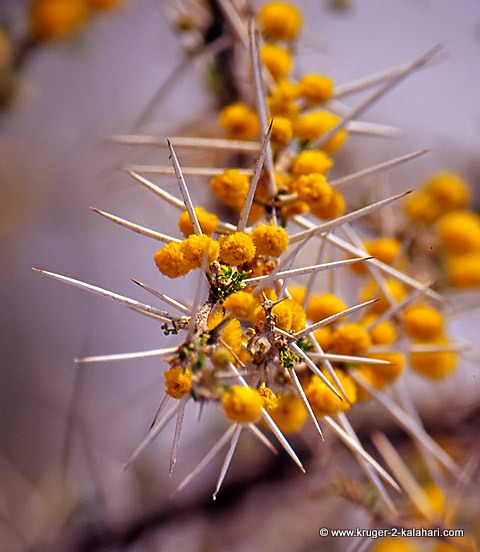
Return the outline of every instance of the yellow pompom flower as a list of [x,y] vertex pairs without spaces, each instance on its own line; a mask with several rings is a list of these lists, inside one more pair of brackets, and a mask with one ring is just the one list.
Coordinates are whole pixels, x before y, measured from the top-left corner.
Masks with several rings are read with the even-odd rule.
[[[368,355],[369,358],[390,362],[390,364],[366,364],[360,365],[358,369],[361,375],[374,387],[380,390],[397,379],[404,367],[405,361],[404,356],[398,352],[387,352],[385,353],[373,353]],[[360,392],[359,396],[364,394]]]
[[319,173],[312,173],[307,175],[303,175],[296,179],[294,183],[294,188],[299,200],[309,204],[314,202],[318,205],[326,206],[330,201],[332,194],[332,188],[327,183],[327,181],[324,175]]
[[322,201],[313,200],[310,204],[310,210],[313,215],[321,219],[330,220],[337,218],[344,214],[346,207],[344,196],[337,190],[333,189],[329,201],[326,203]]
[[457,209],[461,209],[467,206],[470,200],[470,189],[466,182],[458,175],[452,172],[445,171],[433,174],[427,179],[425,189],[428,194],[437,204],[444,211]]
[[[272,126],[271,137],[271,141],[274,146],[285,146],[292,140],[293,134],[292,122],[289,118],[281,116],[277,116],[273,119]],[[277,175],[276,178],[277,181]]]
[[423,190],[418,190],[408,196],[405,201],[405,210],[408,216],[414,220],[426,224],[430,224],[436,220],[441,214],[441,210],[439,206],[427,192]]
[[291,331],[293,322],[293,304],[297,305],[292,299],[287,299],[282,301],[274,306],[271,311],[275,322],[275,326],[287,332]]
[[223,306],[227,311],[231,312],[234,316],[242,319],[251,320],[253,316],[255,309],[258,305],[257,301],[253,295],[245,291],[239,291],[228,296],[224,301]]
[[[414,371],[422,375],[431,379],[441,379],[452,373],[455,369],[457,365],[457,356],[455,352],[451,351],[433,351],[429,352],[412,352],[409,356],[410,365]],[[443,345],[448,344],[448,340],[444,338],[435,341],[436,344]]]
[[222,409],[229,420],[242,423],[249,423],[257,421],[260,417],[263,404],[262,398],[258,391],[245,386],[236,385],[222,395]]
[[299,82],[299,94],[308,100],[313,103],[323,103],[332,97],[334,82],[329,78],[323,75],[313,74],[307,74],[302,77]]
[[316,295],[312,295],[308,302],[306,310],[307,317],[314,323],[344,311],[347,307],[343,300],[336,295],[327,293],[328,294]]
[[387,537],[376,541],[370,549],[369,552],[418,552],[418,548],[412,544],[406,539],[399,538],[395,537]]
[[366,251],[372,256],[386,264],[391,265],[400,252],[401,244],[397,239],[381,237],[376,239],[366,240],[364,244]]
[[33,0],[29,9],[29,17],[30,31],[33,37],[37,40],[47,41],[52,40],[61,40],[70,37],[79,30],[86,20],[88,15],[88,9],[85,0]]
[[221,334],[223,342],[232,350],[232,352],[238,355],[242,349],[243,345],[243,334],[241,326],[240,321],[236,319],[232,319],[231,321],[227,323]]
[[295,175],[307,175],[311,173],[317,173],[326,174],[333,164],[333,160],[322,150],[307,150],[297,154],[292,163],[291,168],[291,172]]
[[448,277],[453,286],[463,288],[480,287],[480,252],[475,252],[464,255],[459,255],[449,256],[447,260],[446,267]]
[[256,138],[258,136],[260,129],[257,113],[245,104],[240,102],[236,102],[222,109],[218,121],[219,126],[224,129],[228,137],[232,139],[249,140]]
[[264,44],[261,49],[261,56],[263,63],[275,80],[281,80],[286,78],[290,71],[292,66],[292,57],[289,51],[282,47],[276,44]]
[[306,325],[306,314],[302,306],[298,303],[292,299],[291,301],[292,313],[293,317],[292,318],[292,326],[291,328],[292,332],[296,333],[304,329]]
[[167,371],[163,372],[163,376],[165,379],[165,388],[168,395],[176,399],[180,399],[188,393],[190,392],[192,375],[188,369],[178,368],[171,368]]
[[245,233],[241,232],[235,232],[235,233],[221,236],[219,241],[220,245],[220,253],[219,255],[222,262],[233,266],[237,266],[252,261],[256,253],[256,249],[252,237]]
[[211,264],[218,257],[219,251],[219,243],[204,234],[200,235],[193,234],[181,242],[180,247],[183,253],[185,261],[190,269],[200,268],[202,264],[205,253],[208,248],[208,257],[207,264]]
[[[337,125],[341,120],[335,115],[326,111],[315,111],[302,116],[295,121],[294,128],[294,133],[298,138],[306,140],[316,140]],[[344,143],[347,137],[347,132],[344,128],[336,133],[320,148],[328,153],[333,153],[339,150]]]
[[271,410],[266,407],[268,412],[282,433],[286,435],[300,431],[307,417],[307,411],[301,399],[295,395],[290,393],[280,393],[278,396],[278,402],[275,409]]
[[372,343],[370,336],[364,326],[354,323],[348,323],[336,329],[333,333],[333,348],[338,354],[349,355],[362,355],[371,347]]
[[302,305],[306,295],[306,289],[302,287],[290,287],[289,286],[288,291],[292,299],[292,300],[301,305]]
[[181,243],[173,242],[163,246],[154,256],[155,263],[160,271],[165,275],[171,278],[175,278],[187,274],[191,269],[190,264],[186,261]]
[[441,217],[438,222],[438,232],[441,243],[449,253],[456,254],[462,254],[469,253],[480,250],[480,217],[471,211],[457,211],[447,214]]
[[324,326],[316,330],[313,334],[314,337],[322,349],[322,350],[327,351],[332,347],[333,343],[333,332],[330,326]]
[[[390,307],[390,303],[380,290],[377,284],[373,279],[362,288],[360,294],[362,302],[368,301],[375,298],[379,298],[379,300],[370,307],[371,311],[377,314],[380,314],[384,312]],[[399,303],[406,297],[407,291],[405,285],[401,282],[391,279],[386,280],[386,285],[395,303]]]
[[299,110],[294,101],[298,94],[298,86],[295,84],[287,80],[281,80],[274,86],[267,97],[267,101],[270,113],[272,117],[283,116],[293,121],[297,117]]
[[[219,220],[215,214],[207,212],[203,207],[194,207],[195,212],[201,229],[203,233],[209,236],[214,233],[217,227]],[[184,236],[187,237],[194,233],[194,229],[187,211],[186,211],[180,215],[178,222],[179,227]]]
[[425,304],[409,306],[403,310],[403,325],[406,332],[410,337],[418,340],[422,340],[426,341],[438,338],[442,335],[444,327],[444,320],[443,316],[437,309]]
[[232,207],[239,209],[243,204],[249,188],[249,181],[246,175],[235,169],[229,169],[217,175],[211,179],[211,189],[223,202]]
[[[395,326],[391,320],[384,320],[374,326],[373,328],[369,330],[369,334],[374,345],[389,345],[395,342],[397,338],[397,331]],[[360,323],[366,327],[370,326],[378,317],[372,313],[363,318]]]
[[265,37],[270,39],[290,41],[296,38],[302,24],[302,16],[300,11],[294,4],[285,2],[269,2],[261,7],[257,15],[258,20],[260,24],[262,33]]
[[[342,400],[336,396],[318,376],[314,375],[305,389],[305,393],[314,413],[317,417],[334,415],[349,409],[357,400],[356,387],[352,379],[346,374],[339,370],[334,370],[345,392],[348,400]],[[330,380],[330,377],[326,377]]]
[[267,224],[262,224],[255,227],[252,232],[252,238],[256,248],[257,255],[261,255],[279,257],[282,253],[288,249],[289,239],[288,233],[281,227]]

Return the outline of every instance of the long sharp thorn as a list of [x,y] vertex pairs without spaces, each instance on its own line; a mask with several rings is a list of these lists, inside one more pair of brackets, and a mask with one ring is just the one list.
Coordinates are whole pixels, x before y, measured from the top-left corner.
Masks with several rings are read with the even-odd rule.
[[[416,289],[420,289],[424,290],[426,295],[435,300],[441,302],[442,300],[442,296],[430,289],[425,289],[425,284],[422,283],[395,268],[380,261],[377,259],[373,258],[365,261],[376,266],[394,278]],[[337,236],[330,233],[325,234],[325,239],[340,249],[350,254],[361,256],[365,252],[345,240]],[[299,216],[295,216],[294,219],[299,225],[310,230],[318,229],[314,224],[303,217]]]
[[170,397],[167,393],[165,395],[158,407],[156,412],[150,425],[149,430],[151,430],[157,422],[166,405],[169,401]]
[[181,168],[174,150],[169,140],[167,138],[167,143],[175,172],[181,193],[184,203],[194,230],[195,234],[199,235],[203,234],[196,214],[194,208]]
[[202,459],[192,471],[187,475],[169,497],[171,498],[177,493],[184,489],[188,484],[191,481],[201,472],[221,449],[231,437],[235,429],[235,424],[231,424],[217,442],[213,446]]
[[424,149],[398,157],[351,174],[328,182],[331,187],[339,187],[353,182],[357,180],[380,172],[397,166],[414,159],[428,152],[429,150]]
[[402,492],[396,481],[390,476],[386,470],[365,451],[363,447],[359,444],[345,431],[329,416],[325,416],[323,419],[346,445],[349,448],[353,451],[358,453],[372,466],[379,475],[395,489],[399,492]]
[[151,430],[125,463],[124,465],[124,469],[128,469],[128,468],[138,457],[145,449],[158,435],[161,431],[167,424],[183,406],[182,400],[178,400],[172,407],[164,416]]
[[[277,425],[273,420],[270,415],[265,408],[262,407],[262,417],[276,437],[282,446],[292,459],[299,467],[304,474],[305,470],[303,466],[298,457]],[[248,385],[244,378],[242,377],[235,366],[231,363],[229,363],[229,367],[234,373],[240,382],[244,387],[248,387]]]
[[328,379],[321,371],[297,344],[292,342],[288,345],[295,353],[301,356],[309,367],[335,395],[342,401],[345,399],[339,393]]
[[57,280],[90,292],[113,300],[135,310],[149,314],[152,314],[168,321],[184,322],[184,318],[178,317],[164,311],[121,295],[87,283],[71,278],[47,271],[41,269],[33,268],[33,270]]
[[173,206],[183,211],[185,211],[186,208],[183,202],[171,194],[149,181],[149,180],[138,174],[135,171],[126,169],[126,172],[141,184],[148,189],[166,201]]
[[290,368],[288,372],[293,381],[294,384],[306,409],[310,416],[315,426],[323,441],[324,439],[323,433],[317,419],[309,402],[302,387],[302,386],[294,369]]
[[324,353],[308,352],[309,355],[316,359],[324,359],[337,362],[343,362],[356,363],[378,365],[391,365],[392,363],[388,361],[382,360],[367,357],[344,355],[333,354],[328,353]]
[[[275,275],[277,279],[281,279],[300,276],[342,267],[371,259],[373,257],[362,257],[360,258],[348,259],[299,268],[279,272]],[[245,285],[249,286],[252,285],[256,285],[265,281],[269,278],[270,274],[253,278],[248,278],[244,280]]]
[[416,480],[404,462],[383,433],[379,432],[374,432],[371,437],[373,443],[384,459],[407,494],[415,505],[422,513],[428,519],[432,520],[435,515],[429,500],[425,492]]
[[413,191],[408,189],[408,191],[397,194],[374,203],[327,222],[291,236],[290,243],[295,243],[313,235],[319,235],[331,230],[334,228],[357,219],[358,218],[366,215],[373,211],[383,207],[390,203],[402,198]]
[[260,157],[257,163],[254,175],[249,187],[249,189],[242,209],[237,227],[237,231],[242,232],[245,230],[250,212],[251,207],[257,186],[264,163],[271,134],[273,121],[272,121],[269,126],[267,133],[265,136]]
[[177,453],[184,416],[185,406],[185,401],[177,414],[177,418],[173,442],[170,460],[169,474],[171,477],[175,465],[177,460]]
[[341,312],[321,320],[307,327],[294,335],[295,339],[300,339],[308,334],[313,332],[322,327],[338,320],[339,319],[354,313],[371,305],[378,301],[378,298],[377,298],[355,305],[352,307],[348,308]]
[[149,357],[156,356],[162,356],[166,354],[172,353],[177,350],[177,347],[171,347],[169,348],[159,349],[136,352],[128,353],[124,353],[105,355],[101,355],[85,357],[75,358],[74,361],[76,363],[88,363],[103,362],[121,360],[126,360]]
[[91,210],[114,222],[119,225],[131,230],[139,234],[161,241],[165,243],[180,242],[178,239],[159,232],[152,230],[140,225],[136,224],[112,214],[105,212],[95,208],[91,207]]
[[132,282],[133,282],[141,287],[156,297],[162,300],[171,306],[175,307],[182,312],[187,315],[191,315],[191,310],[185,305],[163,293],[162,293],[147,285],[131,277]]
[[[170,136],[169,139],[173,147],[177,148],[191,148],[200,149],[198,148],[213,149],[258,153],[261,148],[261,143],[257,141],[246,141],[217,138],[197,137],[180,137]],[[164,146],[166,137],[159,135],[133,135],[113,135],[108,139],[110,142],[122,144],[154,146]]]
[[233,32],[244,48],[247,49],[248,47],[248,40],[247,31],[245,27],[244,23],[234,6],[230,0],[217,0],[220,7]]
[[231,442],[224,461],[222,465],[216,487],[212,496],[213,500],[215,500],[225,477],[232,458],[242,430],[242,424],[235,424],[235,429],[231,439]]
[[380,88],[368,97],[355,108],[352,110],[348,116],[344,117],[341,121],[312,144],[312,148],[321,148],[329,140],[351,120],[357,117],[395,86],[413,71],[431,60],[434,55],[438,53],[440,47],[436,46],[408,65],[405,71],[389,80]]
[[250,423],[245,426],[260,442],[261,442],[273,453],[277,455],[278,451],[262,432],[258,429],[256,425],[252,423]]
[[[356,452],[354,453],[367,476],[378,491],[385,504],[393,514],[399,514],[395,506],[378,475],[374,470],[371,465],[367,463],[365,459],[359,454]],[[345,413],[341,412],[337,416],[338,421],[346,432],[360,445],[361,445],[360,441],[349,421]]]
[[379,392],[374,387],[369,384],[358,374],[350,370],[350,376],[363,388],[368,392],[373,399],[383,406],[386,411],[406,433],[419,440],[425,448],[429,451],[453,474],[458,478],[461,472],[460,468],[453,460],[426,432],[423,428],[419,427],[417,423],[402,409],[384,393]]
[[[175,170],[173,167],[161,165],[141,165],[135,164],[122,167],[124,171],[131,172],[164,175],[176,175]],[[182,174],[186,176],[214,177],[228,169],[224,167],[182,167]],[[241,173],[249,176],[253,175],[253,170],[249,169],[239,168],[237,170]]]

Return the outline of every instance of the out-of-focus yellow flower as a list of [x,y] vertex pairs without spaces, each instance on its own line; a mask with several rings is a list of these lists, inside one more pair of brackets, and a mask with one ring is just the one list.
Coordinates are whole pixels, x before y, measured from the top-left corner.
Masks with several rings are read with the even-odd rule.
[[295,39],[302,25],[302,16],[300,11],[294,4],[285,2],[269,2],[261,7],[258,13],[257,17],[261,27],[262,33],[266,38],[289,41]]
[[88,8],[85,0],[32,0],[29,10],[29,16],[30,32],[35,39],[43,41],[58,40],[68,38],[78,31],[86,21],[88,14]]

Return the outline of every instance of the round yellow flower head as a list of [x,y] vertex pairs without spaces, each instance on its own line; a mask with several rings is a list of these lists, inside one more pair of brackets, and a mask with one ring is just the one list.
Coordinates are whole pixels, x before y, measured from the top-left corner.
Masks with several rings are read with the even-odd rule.
[[241,319],[251,320],[258,304],[256,299],[252,294],[245,291],[240,291],[230,295],[224,300],[223,307],[235,316]]
[[431,340],[441,336],[444,328],[444,319],[441,313],[436,309],[428,305],[422,304],[408,307],[403,310],[403,323],[406,333],[412,338],[419,340]]
[[441,210],[439,206],[425,190],[418,190],[408,196],[405,201],[405,210],[408,216],[414,220],[427,224],[430,224],[436,220],[441,214]]
[[306,325],[306,314],[302,306],[291,298],[292,314],[293,316],[292,321],[292,325],[291,330],[295,333],[300,331],[304,329]]
[[33,0],[29,9],[29,20],[31,33],[35,39],[44,41],[65,39],[77,32],[87,19],[88,13],[87,7],[84,0]]
[[312,173],[317,173],[326,174],[333,164],[333,160],[322,150],[307,150],[297,154],[292,163],[291,170],[294,175],[306,175]]
[[480,250],[480,217],[471,211],[456,211],[448,214],[441,217],[438,222],[438,232],[441,243],[449,253],[458,254],[463,254]]
[[[286,117],[280,116],[276,116],[273,120],[272,126],[271,137],[271,141],[274,146],[285,146],[292,140],[293,134],[292,124],[290,119]],[[276,178],[277,181],[277,175]]]
[[219,243],[204,234],[200,235],[193,234],[181,242],[180,247],[183,253],[185,261],[190,269],[200,268],[202,264],[205,253],[208,248],[208,259],[207,264],[211,264],[218,257],[219,251]]
[[339,297],[335,295],[327,293],[328,294],[316,295],[312,295],[308,302],[306,310],[307,317],[314,323],[344,311],[347,307],[343,300]]
[[306,295],[306,289],[302,287],[290,287],[289,286],[288,291],[292,299],[299,304],[302,305]]
[[[308,140],[315,140],[319,138],[338,124],[340,120],[336,115],[326,111],[314,111],[300,117],[295,121],[294,128],[294,133],[298,138]],[[347,132],[344,128],[336,133],[320,148],[328,153],[333,153],[339,150],[347,138]]]
[[293,300],[287,299],[282,301],[273,307],[271,311],[275,322],[276,327],[288,332],[292,330],[293,316],[293,304],[297,304]]
[[303,175],[296,179],[294,183],[294,189],[296,192],[299,200],[310,204],[314,202],[315,204],[325,206],[329,204],[332,194],[332,188],[327,183],[327,181],[324,175],[319,173],[310,173],[312,174]]
[[[457,355],[452,351],[433,351],[431,352],[413,352],[409,354],[410,365],[415,372],[432,379],[442,379],[454,371],[457,365]],[[448,344],[447,340],[443,338],[435,341],[435,343],[441,345]]]
[[299,92],[301,96],[313,103],[323,103],[332,97],[334,83],[331,79],[323,75],[313,74],[307,74],[300,79],[299,86]]
[[302,16],[300,11],[294,4],[285,2],[269,2],[261,7],[257,15],[258,20],[260,24],[262,33],[265,37],[270,39],[290,41],[296,38],[302,24]]
[[[390,303],[379,289],[377,283],[372,279],[366,286],[362,288],[360,295],[362,301],[368,301],[375,298],[379,298],[379,300],[370,307],[371,311],[377,314],[380,314],[384,312],[390,307]],[[395,303],[401,302],[406,297],[407,291],[405,285],[401,282],[389,278],[386,282],[387,288],[394,299]]]
[[258,389],[259,394],[262,398],[263,403],[263,407],[269,412],[273,411],[278,407],[279,401],[279,397],[268,387],[263,383]]
[[191,269],[190,264],[186,261],[181,243],[173,242],[163,246],[154,256],[155,263],[160,271],[165,275],[171,278],[175,278],[187,274]]
[[243,340],[243,335],[241,326],[240,321],[236,319],[232,319],[231,321],[227,323],[223,330],[221,334],[222,339],[225,343],[232,351],[234,353],[238,355],[242,349],[243,345],[242,338]]
[[[394,343],[397,339],[397,331],[394,325],[391,320],[383,320],[372,328],[369,332],[370,337],[373,345],[390,345]],[[377,317],[374,315],[369,315],[366,319],[362,320],[362,324],[367,327]]]
[[211,179],[211,186],[212,190],[223,202],[232,207],[239,209],[243,204],[249,188],[249,181],[247,176],[235,169],[227,169],[227,170],[219,174]]
[[[314,412],[317,417],[332,415],[348,410],[357,399],[356,391],[356,387],[352,379],[346,374],[339,370],[334,370],[346,394],[348,401],[342,400],[336,396],[318,376],[314,375],[305,389],[305,393],[310,404]],[[330,381],[332,379],[327,376]]]
[[360,373],[371,385],[380,390],[397,379],[404,367],[405,361],[404,356],[398,352],[388,352],[384,353],[376,353],[368,354],[369,358],[390,362],[390,364],[364,364],[359,366]]
[[352,323],[348,323],[336,329],[333,333],[333,348],[338,354],[351,355],[362,355],[372,346],[371,338],[363,325]]
[[[203,207],[195,207],[194,209],[200,226],[203,233],[209,236],[215,232],[219,221],[217,216],[215,214],[207,212]],[[186,211],[180,215],[178,222],[178,226],[185,237],[187,237],[194,233],[194,229],[187,211]]]
[[262,398],[258,391],[245,386],[236,385],[222,395],[222,408],[227,418],[234,422],[249,423],[257,421],[260,417],[263,404]]
[[245,233],[241,232],[234,232],[236,233],[221,236],[219,241],[220,245],[220,258],[222,262],[233,266],[237,266],[252,261],[255,256],[256,250],[252,237]]
[[286,435],[300,431],[307,417],[307,411],[304,406],[302,400],[294,394],[287,393],[285,394],[281,393],[278,397],[278,402],[276,407],[272,410],[266,406],[267,410],[282,433]]
[[288,249],[289,239],[288,233],[281,227],[267,224],[262,224],[255,227],[252,232],[252,238],[256,248],[257,255],[261,255],[279,257],[282,253]]
[[366,251],[372,256],[386,264],[390,265],[395,259],[400,252],[401,244],[396,238],[386,238],[382,237],[376,239],[366,240],[364,244]]
[[370,549],[369,552],[418,552],[418,548],[409,542],[409,540],[395,537],[387,537],[382,539],[377,540]]
[[298,88],[296,84],[286,80],[278,81],[269,94],[267,100],[270,113],[272,117],[283,116],[293,121],[297,116],[299,112],[299,108],[295,105],[294,101],[298,94]]
[[480,287],[480,252],[475,252],[464,255],[459,255],[449,256],[446,267],[449,280],[454,286],[462,288]]
[[344,196],[337,190],[333,189],[329,200],[326,204],[322,201],[313,200],[310,204],[310,210],[313,215],[321,219],[330,220],[337,218],[344,214],[346,207]]
[[165,383],[166,393],[170,396],[176,399],[180,399],[188,393],[190,392],[192,375],[188,369],[176,368],[170,368],[168,371],[162,372],[165,379]]
[[249,140],[256,138],[258,136],[260,129],[258,118],[256,112],[245,104],[240,102],[236,102],[222,109],[218,122],[219,126],[224,129],[228,137],[232,139]]
[[440,207],[444,211],[465,208],[470,200],[470,189],[466,182],[458,175],[452,172],[439,172],[430,176],[426,182],[426,191]]
[[332,330],[330,326],[323,326],[316,330],[313,334],[314,337],[322,349],[322,350],[327,351],[332,347],[333,343],[333,334]]
[[263,63],[275,80],[281,80],[286,78],[290,71],[292,66],[292,57],[289,51],[282,47],[276,44],[264,44],[261,49],[261,56]]

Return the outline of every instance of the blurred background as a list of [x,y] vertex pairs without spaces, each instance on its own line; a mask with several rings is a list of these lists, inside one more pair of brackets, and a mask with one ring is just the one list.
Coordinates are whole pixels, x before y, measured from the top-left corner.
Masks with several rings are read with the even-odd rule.
[[[0,113],[0,355],[0,550],[224,550],[320,550],[318,528],[337,518],[339,510],[354,525],[361,525],[363,511],[348,505],[327,482],[322,470],[334,454],[338,465],[355,474],[353,459],[329,443],[307,477],[255,450],[255,444],[246,440],[235,458],[224,496],[212,505],[210,495],[219,465],[217,461],[179,500],[168,502],[169,494],[225,427],[212,409],[197,426],[193,410],[183,433],[178,465],[171,480],[168,476],[168,458],[173,429],[169,428],[129,472],[121,466],[145,434],[163,394],[162,365],[158,358],[76,366],[74,357],[145,350],[175,344],[175,338],[165,338],[155,322],[107,301],[32,272],[32,266],[71,276],[147,302],[151,299],[129,280],[133,277],[177,297],[188,297],[194,280],[170,281],[160,276],[152,261],[159,244],[107,222],[89,209],[91,205],[177,237],[176,214],[122,172],[124,164],[146,160],[165,165],[169,163],[165,147],[136,152],[107,142],[108,135],[131,131],[148,103],[184,59],[184,52],[161,0],[126,0],[122,5],[93,19],[75,39],[43,45],[31,52],[20,74],[14,101]],[[437,44],[443,44],[447,58],[411,76],[364,115],[366,119],[402,128],[398,139],[353,138],[340,166],[355,170],[416,149],[427,148],[431,153],[394,171],[388,179],[392,188],[416,187],[430,171],[446,168],[456,170],[470,181],[478,200],[480,172],[480,4],[476,1],[422,0],[329,2],[321,0],[298,1],[305,14],[305,30],[298,44],[297,75],[311,70],[326,73],[340,84],[414,59]],[[205,67],[189,64],[155,108],[143,129],[164,135],[185,132],[201,135],[211,130],[215,105],[205,86]],[[459,403],[459,416],[478,405],[479,381],[470,364],[423,401],[427,417],[434,425],[450,400]],[[27,1],[1,0],[0,21],[20,34],[26,23]],[[476,341],[479,318],[476,311],[456,318],[454,336]],[[307,459],[317,451],[309,430],[297,443]],[[192,180],[192,196],[204,204],[205,182]],[[175,180],[155,178],[176,194]]]

